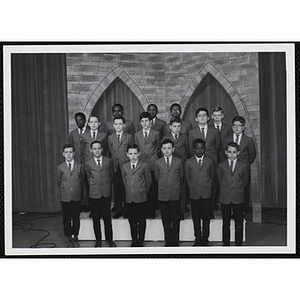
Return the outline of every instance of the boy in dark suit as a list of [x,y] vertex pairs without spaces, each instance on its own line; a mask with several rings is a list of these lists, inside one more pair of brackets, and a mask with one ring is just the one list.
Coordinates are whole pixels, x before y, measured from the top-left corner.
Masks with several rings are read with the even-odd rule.
[[140,122],[143,129],[134,134],[134,141],[138,146],[140,150],[140,160],[144,162],[148,163],[149,167],[152,172],[152,185],[149,192],[149,196],[148,205],[149,205],[148,212],[148,217],[152,219],[156,217],[154,212],[158,209],[157,196],[157,183],[154,177],[153,170],[153,165],[155,160],[158,159],[160,152],[161,141],[159,132],[152,129],[150,125],[152,119],[151,115],[147,112],[143,112],[140,116]]
[[[112,112],[113,118],[119,117],[123,117],[124,111],[123,107],[122,105],[117,103],[112,106]],[[113,125],[113,121],[108,121],[110,122],[106,122],[102,130],[102,126],[100,129],[105,132],[109,135],[115,132],[115,129]],[[124,131],[132,135],[134,135],[135,131],[135,128],[132,122],[133,121],[126,120],[125,124]]]
[[62,154],[65,158],[65,162],[64,162],[57,167],[57,171],[56,175],[58,184],[60,188],[60,200],[62,205],[63,217],[64,234],[68,239],[67,243],[67,247],[79,247],[78,238],[79,229],[80,225],[81,199],[81,195],[84,183],[84,178],[85,174],[83,165],[78,163],[74,160],[75,152],[74,146],[70,144],[63,145],[63,150]]
[[[194,246],[208,246],[208,241],[210,228],[211,204],[211,200],[216,174],[216,169],[211,159],[205,155],[205,142],[201,139],[196,139],[193,143],[193,150],[195,155],[187,160],[185,164],[185,173],[186,179],[189,189],[189,193],[191,201],[192,217],[194,229],[195,241]],[[203,222],[203,226],[201,231],[201,218]]]
[[[245,132],[245,128],[246,120],[241,116],[235,116],[232,121],[232,126],[233,134],[226,137],[223,142],[223,149],[230,142],[236,142],[239,146],[239,160],[243,161],[243,162],[247,163],[249,169],[254,161],[256,157],[256,148],[253,139],[245,135],[244,130]],[[249,170],[249,180],[247,185],[245,188],[244,211],[244,213],[250,212],[249,211],[250,194],[251,176],[250,168]]]
[[126,201],[128,220],[130,225],[132,241],[131,247],[143,247],[145,236],[146,229],[147,207],[147,201],[148,197],[147,195],[151,185],[151,173],[147,163],[139,161],[140,154],[138,146],[135,144],[131,144],[133,145],[128,145],[127,154],[130,161],[122,165],[122,174],[125,187],[126,191]]
[[[77,150],[75,151],[75,155],[74,160],[84,165],[85,163],[85,151],[82,137],[85,132],[89,130],[86,126],[86,117],[84,113],[80,112],[79,112],[75,114],[75,120],[78,128],[70,132],[70,136],[69,138],[70,142]],[[82,199],[81,203],[83,212],[84,211],[89,211],[88,194],[88,185],[86,180],[82,192]]]
[[114,178],[113,182],[114,194],[114,208],[111,210],[115,210],[116,214],[112,217],[115,219],[120,218],[123,214],[123,210],[125,207],[125,190],[122,178],[121,171],[121,166],[129,160],[126,154],[127,148],[129,144],[132,144],[133,140],[132,135],[124,131],[125,125],[126,123],[124,117],[115,117],[113,123],[114,129],[115,127],[115,132],[108,136],[108,144],[109,154],[112,159],[114,163]]
[[230,246],[230,222],[232,211],[235,222],[235,246],[241,246],[243,242],[243,219],[244,197],[244,189],[249,180],[249,167],[246,162],[241,161],[238,157],[240,152],[238,144],[230,141],[225,148],[225,153],[228,158],[223,162],[219,164],[217,172],[218,176],[218,181],[220,185],[220,190],[219,201],[221,205],[223,223],[222,234],[223,246]]
[[154,174],[158,184],[158,197],[161,210],[162,223],[163,223],[165,239],[165,246],[179,246],[180,211],[181,188],[184,181],[184,168],[181,159],[173,156],[174,148],[174,144],[171,140],[167,139],[163,141],[161,150],[164,156],[154,162]]
[[86,170],[86,174],[89,184],[89,196],[93,221],[94,233],[95,233],[96,241],[95,247],[101,247],[102,243],[100,223],[101,216],[103,216],[105,231],[105,237],[110,247],[117,247],[113,240],[112,224],[111,222],[110,209],[112,189],[113,174],[114,172],[113,161],[109,158],[102,155],[103,151],[103,147],[100,141],[93,141],[90,146],[90,150],[93,156],[90,160],[86,162],[85,168]]
[[86,161],[90,160],[93,156],[92,152],[90,150],[91,143],[94,141],[98,141],[101,142],[103,149],[103,155],[107,155],[107,133],[100,131],[99,128],[101,126],[101,122],[98,116],[94,115],[89,116],[88,124],[90,128],[91,129],[87,131],[83,134],[82,138],[84,147],[84,153],[85,161]]
[[[180,118],[182,112],[181,107],[178,103],[175,103],[171,105],[170,110],[171,118]],[[192,125],[189,122],[182,120],[182,124],[180,132],[188,135],[189,131],[192,129]],[[163,130],[163,136],[169,133],[170,131],[170,129],[169,124],[166,124]]]

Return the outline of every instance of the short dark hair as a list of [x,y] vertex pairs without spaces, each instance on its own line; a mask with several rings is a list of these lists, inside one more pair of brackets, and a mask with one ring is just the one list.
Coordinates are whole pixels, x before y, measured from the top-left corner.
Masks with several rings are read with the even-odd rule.
[[182,125],[182,120],[178,117],[172,117],[170,120],[169,124],[172,125],[174,123],[181,123]]
[[92,117],[96,117],[100,123],[100,117],[96,115],[90,115],[89,119],[88,120],[89,122]]
[[239,122],[244,126],[246,122],[244,118],[241,116],[235,116],[232,120],[232,124],[233,126],[234,122],[238,121]]
[[209,113],[207,109],[202,107],[201,107],[197,109],[195,113],[195,117],[197,118],[199,112],[201,111],[205,111],[208,117],[209,117]]
[[146,112],[142,112],[140,115],[140,120],[144,118],[148,118],[151,122],[152,118],[152,117],[150,113]]
[[122,117],[114,117],[113,122],[118,119],[122,119],[124,124],[125,124],[125,118],[121,116]]
[[128,149],[137,149],[139,153],[140,151],[139,146],[138,145],[133,143],[134,144],[129,144],[127,147],[126,153],[127,152],[130,150]]
[[158,111],[158,108],[156,104],[152,103],[153,104],[149,104],[147,108],[147,111],[151,106],[155,107],[156,111]]
[[123,112],[123,106],[121,104],[117,103],[112,106],[112,111],[113,111],[115,107],[120,107],[122,110]]
[[101,142],[97,140],[93,141],[90,145],[91,150],[93,145],[94,144],[98,143],[102,146],[100,147],[103,148],[102,142]]
[[237,149],[237,151],[240,151],[239,145],[237,143],[233,142],[229,142],[226,146],[225,150],[227,151],[228,147],[233,147]]
[[68,148],[72,148],[75,153],[75,149],[74,145],[70,144],[65,144],[63,147],[63,153],[65,149]]
[[170,111],[175,107],[173,106],[178,106],[180,109],[181,111],[181,108],[180,104],[176,103],[172,104],[170,107]]
[[224,111],[222,107],[217,106],[212,109],[212,113],[210,114],[213,114],[215,112],[222,112],[220,113],[224,114]]
[[205,148],[205,141],[203,139],[197,138],[199,139],[195,139],[193,142],[193,148],[195,148],[196,144],[203,144]]
[[75,119],[77,116],[81,116],[85,121],[86,119],[86,118],[85,114],[81,112],[77,112],[75,115]]
[[174,142],[173,141],[169,139],[166,139],[162,141],[161,145],[164,145],[170,143],[174,149]]

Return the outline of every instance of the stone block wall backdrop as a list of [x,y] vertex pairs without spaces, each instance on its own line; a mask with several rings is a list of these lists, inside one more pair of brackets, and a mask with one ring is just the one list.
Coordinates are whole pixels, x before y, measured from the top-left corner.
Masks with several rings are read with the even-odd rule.
[[[167,53],[67,53],[67,72],[69,115],[69,131],[76,128],[74,117],[75,113],[81,111],[88,117],[104,90],[118,77],[123,80],[140,101],[145,110],[149,103],[155,103],[159,110],[159,117],[168,122],[170,117],[169,108],[174,103],[181,104],[183,113],[191,95],[208,72],[215,77],[231,97],[239,114],[246,119],[246,134],[254,139],[257,150],[257,157],[251,168],[252,172],[252,198],[253,218],[259,221],[261,204],[260,173],[260,125],[259,102],[258,53],[252,52],[204,52],[171,52]],[[133,120],[135,125],[139,120]]]

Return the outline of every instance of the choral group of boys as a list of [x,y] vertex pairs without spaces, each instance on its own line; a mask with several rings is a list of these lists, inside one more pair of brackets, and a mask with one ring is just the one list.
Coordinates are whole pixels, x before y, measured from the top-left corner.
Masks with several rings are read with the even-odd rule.
[[[57,179],[60,190],[60,200],[62,204],[64,233],[67,238],[67,247],[79,247],[78,237],[80,224],[80,214],[82,210],[90,211],[96,240],[95,247],[102,247],[100,221],[103,217],[105,238],[109,247],[116,247],[113,237],[111,211],[115,212],[113,218],[128,218],[132,240],[131,247],[143,247],[146,233],[146,219],[156,218],[156,211],[160,209],[165,241],[165,246],[179,246],[180,221],[184,219],[184,213],[189,210],[186,204],[190,203],[195,239],[194,246],[207,246],[209,241],[210,221],[213,217],[213,212],[221,203],[222,219],[222,241],[224,246],[230,246],[230,221],[232,217],[235,221],[235,246],[241,246],[243,242],[243,220],[249,206],[250,166],[256,158],[256,150],[253,140],[244,134],[245,128],[245,119],[240,116],[234,117],[231,125],[224,123],[224,110],[220,107],[215,107],[210,114],[206,108],[198,108],[195,112],[196,127],[181,119],[181,106],[175,102],[170,108],[171,119],[168,124],[157,117],[158,109],[155,104],[150,104],[145,112],[140,113],[140,122],[136,129],[131,121],[125,120],[122,104],[115,104],[112,108],[113,120],[104,124],[101,123],[99,116],[91,115],[86,125],[86,116],[80,112],[75,115],[77,128],[70,133],[70,142],[64,146],[62,154],[66,160],[57,167]],[[114,204],[111,209],[112,195]]]

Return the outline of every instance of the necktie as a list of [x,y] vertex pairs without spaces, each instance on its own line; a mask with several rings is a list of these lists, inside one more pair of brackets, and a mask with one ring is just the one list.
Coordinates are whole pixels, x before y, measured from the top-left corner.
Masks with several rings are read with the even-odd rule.
[[70,170],[71,172],[71,163],[68,164]]
[[101,162],[99,158],[97,161],[99,167],[101,167]]
[[230,161],[230,166],[232,173],[233,171],[234,162],[232,161]]
[[93,139],[95,139],[96,135],[95,131],[94,133],[93,131]]
[[202,160],[200,158],[199,160],[199,165],[203,164],[202,163]]
[[239,139],[239,134],[236,134],[236,138],[235,143],[237,143],[238,145]]
[[217,125],[217,130],[220,131],[220,127],[221,126]]
[[83,129],[80,129],[80,135],[82,135],[83,131]]
[[169,156],[168,158],[167,156],[167,165],[170,166]]
[[135,167],[135,165],[132,165],[132,171],[134,171]]
[[204,139],[205,139],[205,132],[204,128],[201,128]]
[[145,132],[145,137],[144,135],[145,139],[147,136],[147,132]]
[[178,139],[178,135],[176,133],[175,135],[175,139],[177,140]]
[[117,134],[117,138],[120,143],[120,134]]

